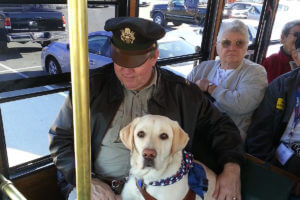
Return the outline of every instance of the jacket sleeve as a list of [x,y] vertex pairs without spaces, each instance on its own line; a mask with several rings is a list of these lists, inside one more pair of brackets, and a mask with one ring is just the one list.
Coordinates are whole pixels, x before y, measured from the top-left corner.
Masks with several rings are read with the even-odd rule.
[[264,96],[265,90],[268,84],[267,79],[267,75],[265,69],[262,67],[257,65],[256,67],[252,66],[242,75],[236,88],[234,89],[225,88],[220,85],[217,86],[211,95],[216,100],[218,104],[222,109],[228,113],[231,113],[237,115],[246,114],[255,110],[259,105]]
[[73,185],[75,185],[76,181],[75,176],[75,159],[74,154],[73,121],[73,117],[71,101],[71,96],[69,95],[66,99],[55,121],[51,127],[49,131],[49,135],[50,143],[49,147],[51,155],[55,164],[57,168],[63,175],[67,181]]
[[278,88],[273,88],[271,84],[267,90],[264,98],[252,117],[252,121],[248,130],[246,141],[246,150],[248,153],[265,161],[270,161],[273,159],[276,148],[273,143],[275,135],[273,129],[276,112],[282,112],[281,110],[275,109],[276,103],[276,97],[272,97],[272,90],[278,91]]

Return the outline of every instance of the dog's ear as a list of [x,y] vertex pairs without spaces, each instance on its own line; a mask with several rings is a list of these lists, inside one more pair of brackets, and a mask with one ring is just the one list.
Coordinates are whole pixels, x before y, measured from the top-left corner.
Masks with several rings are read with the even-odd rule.
[[177,152],[182,150],[187,144],[189,140],[189,136],[188,135],[179,125],[176,121],[173,121],[172,125],[173,133],[173,138],[171,150],[171,154],[173,154]]
[[139,118],[135,118],[133,121],[123,128],[121,130],[119,135],[121,140],[126,147],[131,151],[132,151],[134,144],[134,130],[136,125],[140,118],[138,117]]

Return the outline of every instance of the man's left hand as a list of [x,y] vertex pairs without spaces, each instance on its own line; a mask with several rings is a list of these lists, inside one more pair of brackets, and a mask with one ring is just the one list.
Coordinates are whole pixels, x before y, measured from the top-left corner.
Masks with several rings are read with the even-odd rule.
[[216,183],[215,190],[213,194],[213,197],[218,200],[241,200],[241,192],[240,171],[240,167],[238,164],[234,163],[226,163],[225,165],[222,173],[218,175]]

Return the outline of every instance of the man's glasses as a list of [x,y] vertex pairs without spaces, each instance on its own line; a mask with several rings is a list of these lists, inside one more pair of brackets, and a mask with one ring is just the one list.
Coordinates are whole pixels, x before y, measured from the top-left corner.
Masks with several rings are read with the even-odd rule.
[[291,34],[295,37],[300,37],[300,32],[291,32],[287,34]]
[[223,48],[227,48],[234,44],[237,48],[241,48],[240,49],[244,47],[246,43],[244,40],[236,40],[235,42],[227,39],[225,39],[220,42]]

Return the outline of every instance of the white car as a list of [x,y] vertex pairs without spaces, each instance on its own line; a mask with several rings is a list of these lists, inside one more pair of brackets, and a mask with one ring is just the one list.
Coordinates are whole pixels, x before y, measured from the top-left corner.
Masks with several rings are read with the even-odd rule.
[[[44,71],[51,75],[63,73],[70,72],[70,59],[69,44],[66,42],[53,42],[42,50],[41,58],[42,66]],[[88,38],[89,56],[89,68],[92,69],[98,68],[112,62],[110,55],[110,39],[113,33],[105,31],[98,31],[90,33]],[[167,33],[165,37],[158,41],[159,54],[159,58],[164,58],[180,56],[195,53],[195,47],[184,40],[180,38],[177,38]],[[192,66],[186,68],[187,62],[168,66],[164,67],[182,76],[186,76],[192,68]]]
[[[189,54],[193,54],[197,51],[195,51],[195,46],[189,43],[183,39],[179,37],[177,37],[167,32],[164,38],[163,38],[158,41],[159,49],[159,58],[161,59],[165,58],[181,56]],[[162,67],[164,68],[174,72],[176,74],[186,78],[187,76],[192,70],[194,66],[194,61],[189,61],[187,62],[186,62],[175,64],[164,66]]]

